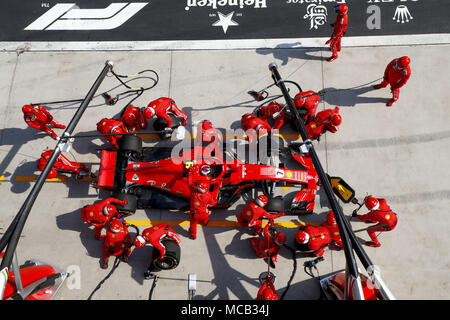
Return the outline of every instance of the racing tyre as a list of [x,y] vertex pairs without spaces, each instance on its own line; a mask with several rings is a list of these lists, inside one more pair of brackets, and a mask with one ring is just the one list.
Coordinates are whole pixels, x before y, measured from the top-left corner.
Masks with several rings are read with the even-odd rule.
[[153,248],[152,261],[152,266],[157,269],[164,270],[170,270],[176,268],[178,265],[180,260],[181,252],[180,246],[173,240],[164,240],[160,243],[162,243],[166,250],[165,255],[163,260],[160,260],[160,253],[158,249]]
[[133,135],[126,135],[119,139],[118,138],[118,142],[119,150],[125,152],[130,152],[135,155],[139,155],[142,154],[142,140],[140,137]]
[[121,204],[116,204],[118,211],[123,212],[130,214],[132,214],[136,212],[137,206],[137,198],[135,195],[123,193],[115,193],[111,196],[113,197],[120,200],[126,200],[129,202],[124,206],[119,205]]
[[284,201],[282,197],[283,196],[278,196],[271,199],[269,199],[269,201],[267,204],[264,208],[267,212],[272,213],[277,213],[283,211],[284,213]]
[[[155,130],[156,131],[163,131],[167,126],[167,121],[161,118],[157,118],[153,123],[153,127]],[[176,117],[172,115],[169,115],[173,121],[172,122],[172,129],[181,125],[182,123],[179,118]]]

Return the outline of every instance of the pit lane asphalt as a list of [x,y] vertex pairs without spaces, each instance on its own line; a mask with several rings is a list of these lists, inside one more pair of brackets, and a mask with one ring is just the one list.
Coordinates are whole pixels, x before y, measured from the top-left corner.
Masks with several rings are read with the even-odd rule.
[[[409,55],[412,60],[412,75],[407,85],[401,89],[400,100],[389,109],[384,105],[390,97],[389,89],[373,90],[368,86],[343,92],[326,94],[319,109],[339,106],[344,120],[337,134],[327,134],[315,145],[325,170],[331,175],[343,177],[356,191],[360,200],[367,194],[386,198],[390,206],[399,216],[399,222],[395,230],[380,235],[381,248],[365,248],[373,262],[380,267],[384,280],[398,299],[448,299],[450,262],[448,251],[450,243],[448,209],[450,197],[448,162],[450,150],[450,116],[448,112],[450,59],[446,54],[450,45],[422,46],[344,48],[338,60],[328,64],[323,58],[330,56],[328,51],[304,49],[161,51],[131,52],[32,52],[0,54],[1,139],[0,148],[0,184],[1,200],[0,227],[6,228],[30,190],[31,182],[15,180],[20,176],[37,175],[36,163],[42,151],[56,145],[49,136],[27,127],[22,118],[21,106],[30,102],[63,100],[83,97],[108,59],[114,61],[116,72],[127,75],[149,68],[159,71],[160,79],[158,86],[138,99],[136,105],[141,106],[160,96],[171,96],[189,116],[191,124],[207,118],[218,128],[238,128],[241,115],[259,105],[246,92],[271,84],[268,63],[277,62],[283,78],[299,82],[304,90],[341,89],[365,84],[381,77],[388,62],[395,57]],[[93,232],[80,219],[80,208],[107,196],[107,192],[94,190],[89,184],[68,178],[65,182],[48,182],[43,188],[30,215],[17,251],[20,264],[31,258],[37,258],[73,273],[60,290],[56,299],[85,299],[110,270],[100,270],[101,242],[93,240]],[[259,288],[258,275],[267,269],[266,263],[254,255],[248,240],[252,236],[237,226],[217,226],[199,227],[198,240],[190,240],[187,226],[183,224],[174,228],[180,234],[182,251],[181,263],[175,270],[160,272],[160,279],[153,295],[154,299],[187,299],[187,278],[189,273],[197,274],[197,289],[195,299],[254,299]],[[128,264],[121,263],[113,275],[95,295],[94,299],[147,299],[152,282],[142,279],[152,249],[147,247],[133,251]],[[113,106],[101,105],[101,98],[96,98],[86,112],[74,133],[94,133],[97,121],[103,117],[116,116],[124,105],[124,100]],[[319,297],[318,283],[303,272],[302,263],[311,258],[299,257],[297,274],[285,299],[315,299]],[[95,150],[105,144],[102,139],[76,139],[68,157],[98,168],[99,158]],[[127,220],[142,221],[186,221],[187,213],[158,210],[140,210]],[[290,277],[293,263],[289,251],[282,247],[276,269],[276,288],[281,295]],[[314,215],[301,217],[287,215],[277,220],[284,222],[320,223],[329,209],[323,193],[319,188]],[[321,276],[346,268],[343,251],[327,250],[319,269]],[[245,202],[241,201],[228,210],[214,210],[210,220],[233,224]],[[67,123],[75,112],[75,105],[60,109],[53,105],[49,110],[59,122]],[[292,246],[296,227],[282,228]],[[99,93],[116,85],[114,78],[106,78]],[[355,205],[342,204],[345,214],[350,215]],[[365,224],[352,220],[353,229],[361,229]],[[363,232],[357,236],[367,241],[368,235]],[[279,94],[278,89],[272,88],[270,94]],[[155,144],[152,139],[145,144]]]

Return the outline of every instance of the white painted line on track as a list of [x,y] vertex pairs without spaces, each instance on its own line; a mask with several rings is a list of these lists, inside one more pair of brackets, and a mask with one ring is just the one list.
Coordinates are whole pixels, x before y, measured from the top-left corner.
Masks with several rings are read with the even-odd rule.
[[[240,49],[260,49],[264,48],[271,49],[300,49],[304,47],[326,47],[325,43],[328,37],[323,37],[319,38],[291,38],[269,39],[250,39],[228,40],[156,41],[54,41],[10,42],[0,42],[0,50],[5,51],[15,51],[19,49],[30,51],[117,51],[162,50],[217,50]],[[450,44],[450,34],[422,34],[419,35],[366,36],[356,37],[344,37],[342,40],[342,47],[388,46],[423,45],[446,44]]]

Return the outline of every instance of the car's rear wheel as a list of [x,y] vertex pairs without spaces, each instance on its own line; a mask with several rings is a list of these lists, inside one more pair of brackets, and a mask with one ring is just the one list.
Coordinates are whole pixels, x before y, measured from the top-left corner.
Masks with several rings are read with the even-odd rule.
[[126,205],[122,206],[120,204],[116,204],[116,206],[119,212],[123,212],[131,214],[135,213],[137,208],[137,198],[135,195],[124,193],[113,193],[112,197],[113,197],[120,200],[125,200],[129,202]]
[[170,270],[176,268],[180,262],[181,250],[180,246],[173,240],[164,240],[160,243],[165,247],[165,255],[163,259],[160,259],[160,253],[158,249],[153,248],[152,260],[152,264],[155,268],[163,270]]
[[133,135],[126,135],[119,139],[118,140],[119,151],[123,152],[128,153],[134,157],[137,157],[142,154],[142,140],[140,137]]

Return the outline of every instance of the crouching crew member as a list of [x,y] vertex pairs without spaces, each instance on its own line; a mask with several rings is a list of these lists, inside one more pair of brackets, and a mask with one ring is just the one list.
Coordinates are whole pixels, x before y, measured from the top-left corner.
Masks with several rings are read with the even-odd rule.
[[268,274],[265,281],[264,282],[258,292],[257,296],[257,300],[278,300],[278,296],[274,286],[273,283],[273,276],[272,274]]
[[129,132],[137,132],[143,129],[147,129],[147,122],[140,108],[138,108],[131,105],[123,109],[120,119],[124,124]]
[[247,228],[254,228],[253,235],[257,235],[262,232],[262,219],[265,218],[271,219],[275,219],[284,215],[284,212],[280,212],[276,214],[271,214],[267,212],[264,208],[268,202],[268,198],[264,195],[260,195],[255,201],[252,201],[240,211],[237,218],[238,222],[242,227]]
[[128,258],[131,253],[131,247],[132,245],[127,225],[124,219],[122,223],[118,218],[112,218],[108,223],[108,227],[104,241],[103,246],[103,256],[101,264],[101,269],[106,269],[108,266],[109,256],[120,256],[124,262],[128,262]]
[[327,215],[326,217],[326,221],[325,221],[320,225],[323,227],[327,228],[329,232],[332,241],[340,248],[344,247],[343,246],[342,240],[340,234],[334,214],[331,210]]
[[117,207],[113,204],[119,204],[122,206],[126,205],[129,202],[126,200],[119,200],[113,197],[109,197],[95,204],[84,206],[81,210],[81,216],[82,220],[91,225],[95,227],[94,238],[97,240],[105,236],[101,236],[101,232],[104,226],[111,218],[115,216],[117,212]]
[[[60,173],[72,173],[78,175],[83,171],[87,173],[89,170],[85,164],[77,162],[73,162],[68,159],[64,155],[60,154],[57,159],[53,167],[47,177],[47,178],[51,179],[56,177]],[[43,171],[45,167],[53,152],[53,150],[47,150],[42,153],[37,165],[39,171]]]
[[273,225],[273,221],[269,220],[269,223],[265,227],[263,233],[264,237],[260,242],[257,237],[250,239],[251,245],[258,257],[263,258],[268,258],[268,262],[272,268],[275,268],[275,263],[277,262],[277,258],[280,247],[286,242],[286,236],[284,233],[276,231]]
[[164,97],[160,97],[160,98],[150,102],[147,107],[143,108],[143,114],[146,121],[152,118],[156,115],[157,118],[163,118],[167,123],[166,129],[170,129],[172,126],[173,121],[169,114],[169,113],[173,114],[178,117],[183,118],[182,126],[185,126],[188,118],[186,114],[181,110],[177,106],[174,100],[170,98]]
[[354,215],[352,215],[362,221],[366,221],[370,223],[378,223],[372,226],[367,229],[368,234],[372,241],[366,242],[366,245],[374,247],[380,247],[381,245],[376,235],[376,232],[384,232],[393,230],[397,224],[397,216],[391,209],[387,204],[386,200],[381,198],[369,197],[365,199],[365,204],[367,209],[371,211],[364,215],[357,215],[355,211]]
[[339,112],[339,107],[335,107],[335,109],[327,109],[317,113],[313,121],[309,122],[305,127],[310,139],[316,140],[320,141],[320,136],[328,131],[329,132],[334,133],[338,131],[338,127],[342,122],[342,118]]
[[328,229],[324,227],[307,226],[302,230],[298,231],[295,235],[296,244],[296,248],[301,251],[313,251],[313,255],[317,257],[323,256],[324,252],[324,248],[331,242],[331,238]]
[[104,138],[109,142],[117,149],[119,149],[117,142],[117,140],[123,137],[124,136],[120,134],[122,133],[127,133],[128,131],[126,127],[122,121],[120,120],[103,118],[98,124],[97,122],[97,131],[101,134],[117,134],[109,136],[105,135]]

